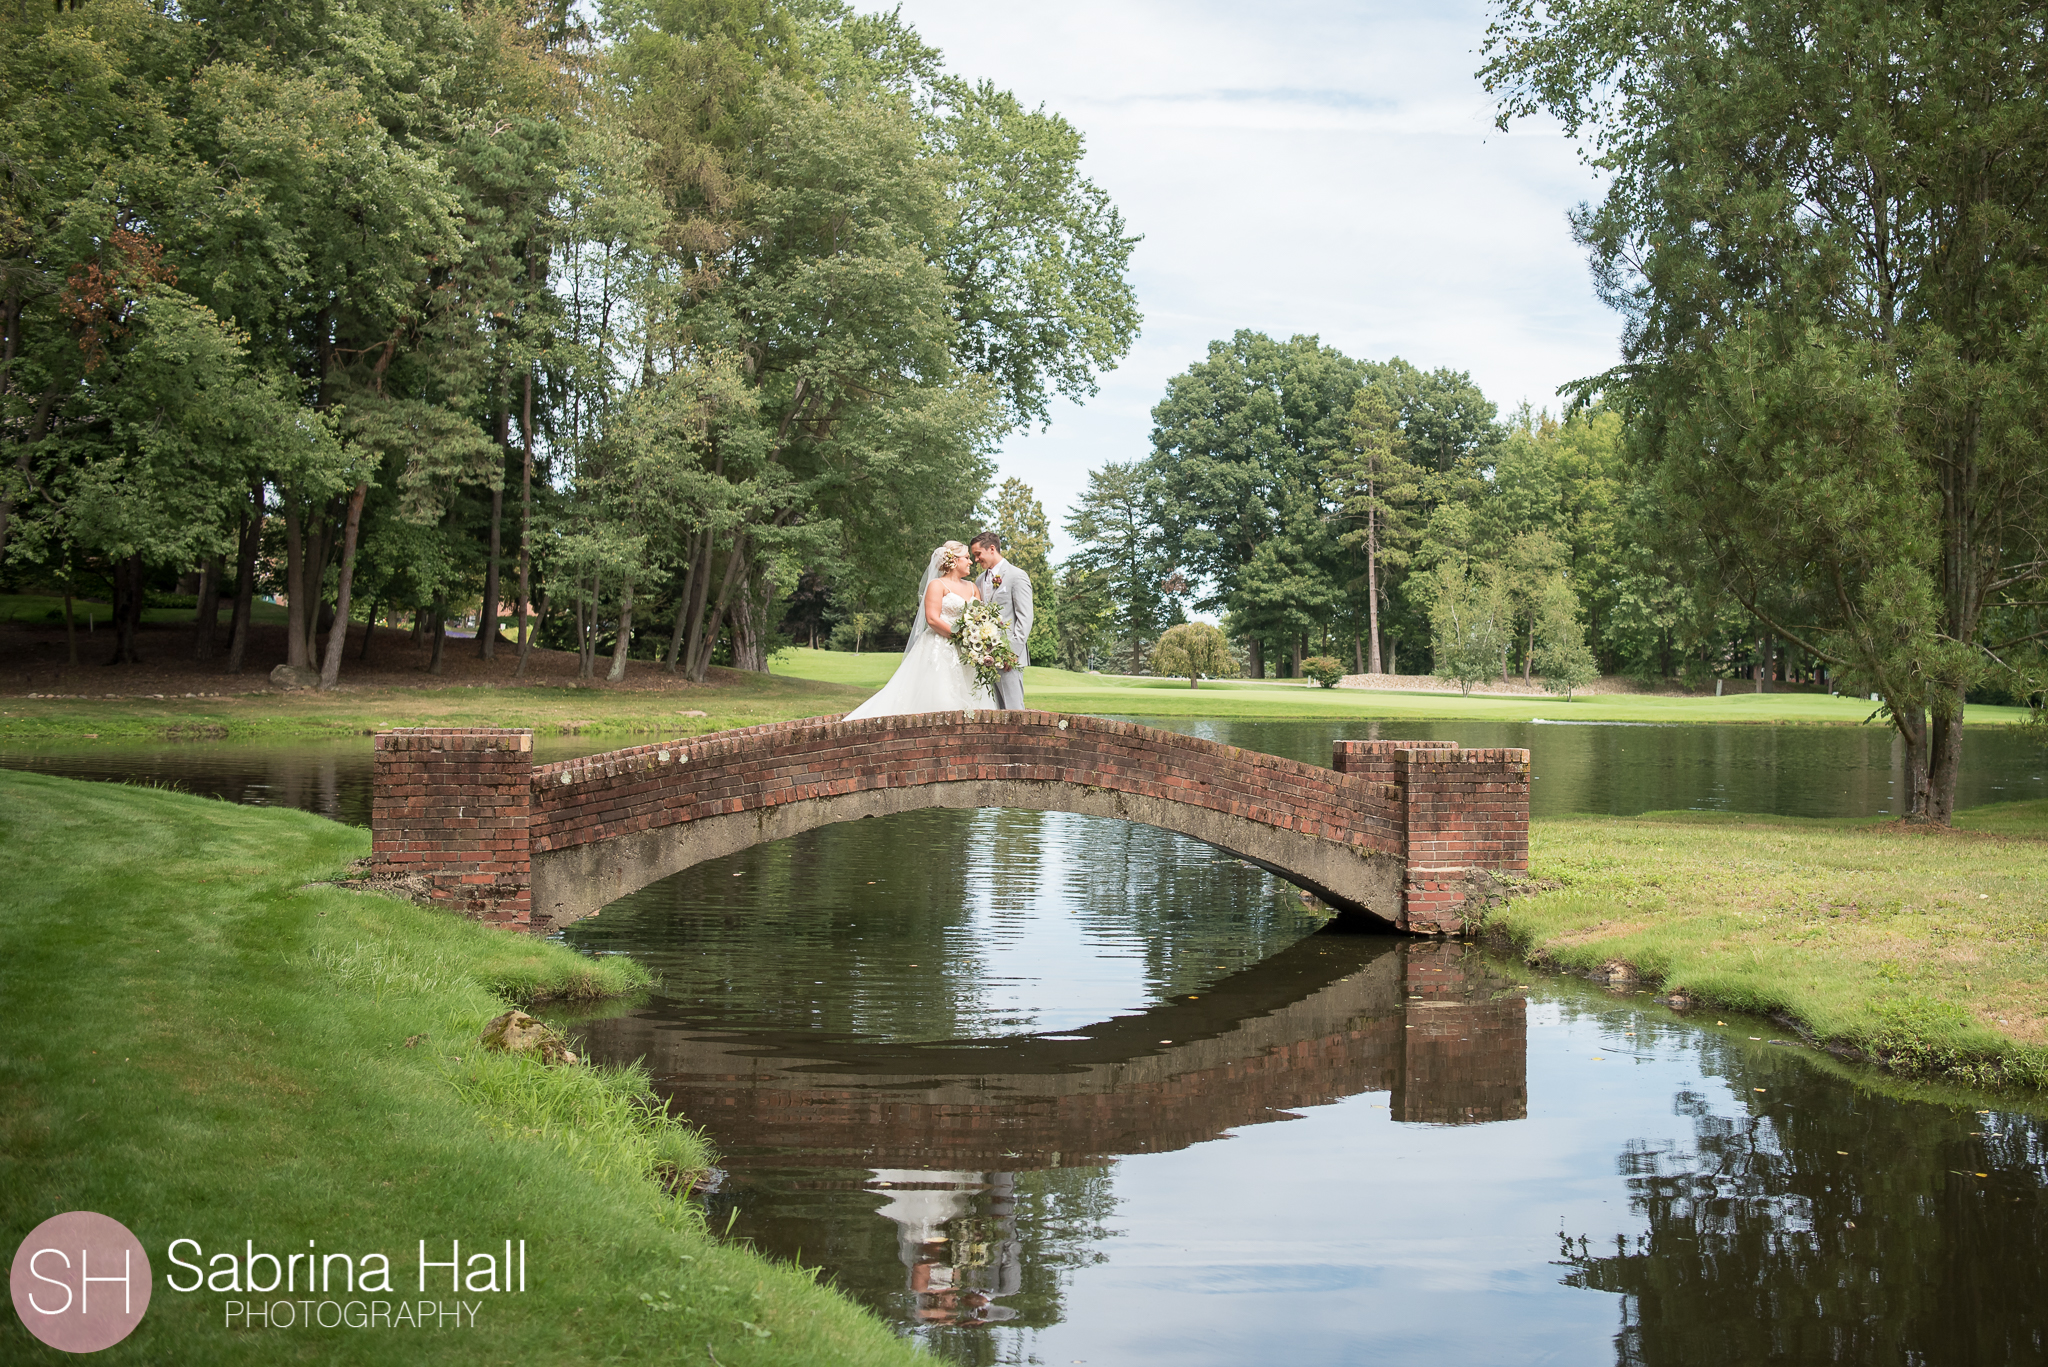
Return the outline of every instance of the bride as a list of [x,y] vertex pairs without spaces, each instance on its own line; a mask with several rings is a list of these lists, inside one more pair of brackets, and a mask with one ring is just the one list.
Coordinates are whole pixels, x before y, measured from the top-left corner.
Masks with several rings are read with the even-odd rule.
[[902,662],[883,689],[844,717],[845,721],[880,716],[995,709],[998,705],[993,693],[977,685],[973,666],[962,660],[951,643],[954,629],[968,601],[980,598],[979,590],[969,578],[974,563],[965,544],[949,540],[932,553],[920,589],[921,613],[913,625]]

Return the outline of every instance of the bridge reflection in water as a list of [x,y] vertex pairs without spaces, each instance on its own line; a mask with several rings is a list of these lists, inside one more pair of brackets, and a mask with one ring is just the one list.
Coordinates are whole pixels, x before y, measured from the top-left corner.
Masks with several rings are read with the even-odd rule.
[[[1019,1229],[1017,1173],[1067,1172],[1067,1219],[1097,1220],[1106,1207],[1089,1174],[1119,1157],[1180,1149],[1362,1093],[1385,1092],[1395,1121],[1454,1126],[1521,1119],[1527,1115],[1525,999],[1465,945],[1324,932],[1192,994],[1078,1030],[981,1040],[907,1044],[837,1039],[806,1032],[712,1030],[660,1005],[580,1028],[593,1057],[615,1061],[644,1060],[664,1096],[715,1139],[738,1185],[780,1191],[769,1218],[749,1220],[751,1235],[771,1252],[825,1263],[841,1285],[915,1323],[960,1325],[1057,1320],[1057,1306],[1038,1296],[1007,1306],[1032,1277],[1034,1260],[1057,1261],[1073,1251]],[[882,1218],[863,1235],[846,1222],[848,1199],[861,1199]]]

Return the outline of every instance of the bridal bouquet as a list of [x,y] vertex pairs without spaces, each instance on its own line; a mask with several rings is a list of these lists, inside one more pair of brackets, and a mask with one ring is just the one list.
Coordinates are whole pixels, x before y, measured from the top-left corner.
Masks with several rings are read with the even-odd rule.
[[967,604],[955,628],[952,641],[963,662],[973,666],[978,686],[993,693],[1000,673],[1018,666],[1018,657],[1008,638],[1008,631],[999,611],[993,604],[975,599]]

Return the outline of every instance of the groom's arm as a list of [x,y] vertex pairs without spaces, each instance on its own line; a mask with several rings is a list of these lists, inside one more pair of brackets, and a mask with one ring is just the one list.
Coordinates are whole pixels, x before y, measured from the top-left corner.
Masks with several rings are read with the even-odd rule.
[[1028,663],[1028,652],[1026,648],[1032,627],[1034,610],[1032,585],[1028,575],[1019,569],[1013,582],[1011,595],[1013,612],[1012,645],[1018,655],[1021,664]]

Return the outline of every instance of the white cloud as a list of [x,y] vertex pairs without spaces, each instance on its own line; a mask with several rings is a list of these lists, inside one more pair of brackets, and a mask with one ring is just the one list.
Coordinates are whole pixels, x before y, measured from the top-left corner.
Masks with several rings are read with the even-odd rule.
[[1504,410],[1524,401],[1555,407],[1557,386],[1612,365],[1619,322],[1595,300],[1565,214],[1599,188],[1571,145],[1548,128],[1494,130],[1491,102],[1475,77],[1487,17],[1483,4],[1399,5],[1316,0],[1274,5],[1030,0],[999,6],[960,0],[903,0],[902,13],[963,77],[988,79],[1069,118],[1088,138],[1087,173],[1109,192],[1142,242],[1132,261],[1146,334],[1090,404],[1057,406],[1050,431],[1011,436],[1000,469],[1034,484],[1056,524],[1100,463],[1141,458],[1150,450],[1150,411],[1170,378],[1240,327],[1282,336],[1310,332],[1352,355],[1466,370]]

